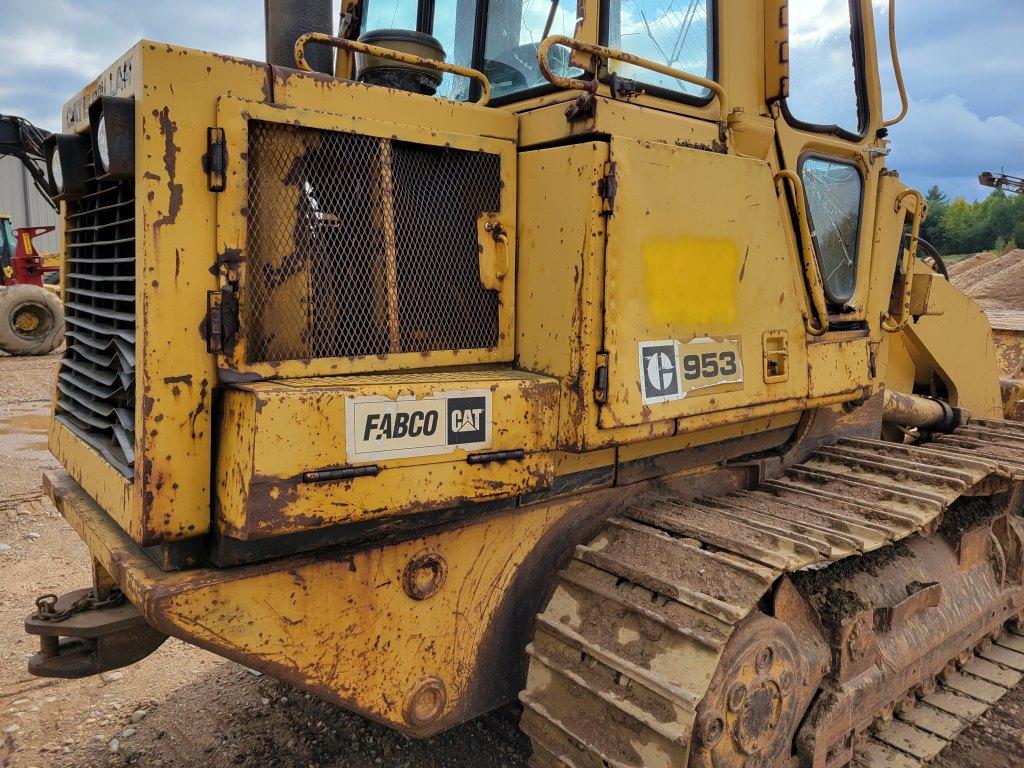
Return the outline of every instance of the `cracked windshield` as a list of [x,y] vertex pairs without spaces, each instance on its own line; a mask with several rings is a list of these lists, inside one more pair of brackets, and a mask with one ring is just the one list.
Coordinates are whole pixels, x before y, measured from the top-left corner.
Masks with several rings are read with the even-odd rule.
[[[536,50],[543,38],[553,34],[573,36],[576,24],[576,2],[571,0],[494,0],[486,5],[488,14],[483,49],[483,71],[492,84],[492,99],[547,84],[540,71]],[[473,67],[474,35],[476,28],[477,3],[472,0],[457,0],[436,3],[432,23],[419,30],[429,32],[441,42],[448,62]],[[384,28],[417,29],[417,2],[413,0],[368,0],[363,31]],[[470,98],[470,84],[466,78],[445,74],[438,96],[461,100]],[[568,65],[568,50],[557,48],[548,55],[553,68],[558,74],[573,75],[581,71]]]
[[812,234],[822,269],[826,290],[833,302],[844,303],[852,297],[855,285],[858,229],[862,184],[860,175],[856,168],[848,164],[817,158],[808,158],[803,164],[801,175],[806,192],[812,227]]
[[[712,32],[708,0],[614,0],[607,7],[608,46],[702,76],[710,77],[713,71],[710,41]],[[537,49],[543,39],[551,34],[574,36],[577,19],[576,0],[495,0],[487,5],[482,67],[492,86],[492,96],[498,98],[548,84],[538,66]],[[428,32],[440,40],[449,62],[472,67],[477,6],[472,0],[436,3],[431,24],[421,24],[420,31]],[[417,29],[417,3],[413,0],[369,0],[364,19],[363,31],[384,28]],[[610,62],[615,73],[678,93],[703,98],[708,95],[706,89],[624,63]],[[446,74],[437,95],[462,101],[470,97],[467,79]],[[582,72],[569,64],[569,51],[557,46],[548,55],[555,73],[572,76]]]
[[[608,7],[608,46],[702,77],[713,78],[712,39],[714,26],[711,17],[709,0],[613,0]],[[706,98],[709,94],[707,89],[635,66],[618,62],[610,62],[611,69],[618,75],[675,92],[699,98]]]

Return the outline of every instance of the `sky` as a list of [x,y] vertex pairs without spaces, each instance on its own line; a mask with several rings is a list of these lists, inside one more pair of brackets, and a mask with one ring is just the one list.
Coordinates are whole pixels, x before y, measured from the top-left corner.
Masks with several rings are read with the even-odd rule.
[[[898,0],[897,20],[902,62],[911,101],[909,118],[892,130],[893,150],[888,163],[908,183],[924,190],[936,183],[952,196],[961,195],[973,201],[988,193],[976,183],[981,170],[1005,171],[1024,176],[1024,56],[1020,55],[1024,31],[1024,2],[1013,0]],[[263,0],[2,0],[3,14],[0,29],[5,53],[0,64],[0,113],[22,115],[44,128],[57,128],[62,103],[142,37],[252,58],[263,58]],[[890,77],[885,89],[890,113],[898,111],[896,93]],[[804,3],[821,2],[823,24],[836,0],[791,0]]]

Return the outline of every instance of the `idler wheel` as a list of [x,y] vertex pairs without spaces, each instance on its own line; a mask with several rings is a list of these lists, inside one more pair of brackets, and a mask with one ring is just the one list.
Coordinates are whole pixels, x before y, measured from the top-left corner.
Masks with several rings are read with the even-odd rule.
[[690,764],[693,768],[765,768],[785,764],[792,750],[793,736],[804,713],[806,702],[803,690],[806,677],[810,677],[801,653],[800,644],[791,628],[777,619],[758,613],[745,620],[734,632],[721,659],[706,697],[699,705]]

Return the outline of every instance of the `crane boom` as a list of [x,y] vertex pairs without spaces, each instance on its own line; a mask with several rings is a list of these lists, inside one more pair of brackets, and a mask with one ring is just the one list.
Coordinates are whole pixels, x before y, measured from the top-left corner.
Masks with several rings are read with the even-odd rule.
[[997,189],[1001,189],[1018,194],[1024,194],[1024,178],[1017,177],[1002,173],[996,174],[985,171],[979,177],[980,183],[984,186]]

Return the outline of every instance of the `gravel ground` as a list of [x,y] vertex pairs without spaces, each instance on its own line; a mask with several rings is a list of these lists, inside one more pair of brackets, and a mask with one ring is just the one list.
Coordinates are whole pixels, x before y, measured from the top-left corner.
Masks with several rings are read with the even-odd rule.
[[[57,466],[45,447],[49,400],[58,357],[53,355],[41,359],[0,357],[0,768],[137,765],[158,768],[308,767],[343,768],[526,768],[530,745],[517,729],[518,714],[510,709],[486,716],[428,741],[413,741],[269,678],[173,639],[140,663],[99,677],[68,681],[34,678],[25,672],[25,661],[38,645],[21,628],[37,593],[64,591],[89,584],[88,551],[39,491],[41,470]],[[941,768],[1007,768],[1024,765],[1024,688],[1019,688],[940,757]]]

